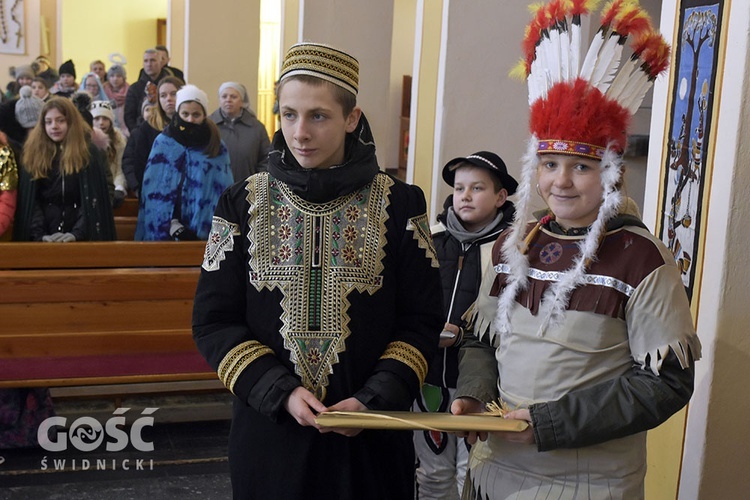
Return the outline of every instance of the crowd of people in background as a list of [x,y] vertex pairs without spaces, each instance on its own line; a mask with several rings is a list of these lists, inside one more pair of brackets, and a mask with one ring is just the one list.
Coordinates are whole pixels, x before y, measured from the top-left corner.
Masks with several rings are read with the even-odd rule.
[[[270,141],[265,128],[251,108],[246,88],[240,82],[225,82],[215,92],[219,104],[212,108],[207,92],[185,82],[184,72],[170,65],[167,47],[147,48],[137,80],[131,84],[123,61],[116,60],[107,68],[102,60],[91,61],[88,71],[80,77],[72,60],[66,60],[56,70],[43,55],[28,65],[11,68],[12,80],[0,97],[0,241],[34,241],[49,243],[116,240],[114,212],[128,197],[139,204],[136,240],[194,240],[207,238],[213,213],[222,192],[233,183],[267,168]],[[7,389],[0,392],[0,449],[36,445],[36,427],[54,412],[48,389]],[[5,421],[20,423],[6,428]]]
[[[218,105],[211,107],[207,92],[186,83],[183,71],[170,65],[169,51],[163,45],[145,50],[137,80],[129,84],[124,62],[115,58],[109,68],[99,59],[90,62],[89,71],[80,76],[73,61],[68,59],[55,70],[48,59],[42,55],[29,64],[11,68],[11,78],[0,101],[0,129],[18,170],[19,182],[12,201],[5,195],[3,208],[9,223],[2,226],[2,239],[60,242],[116,239],[112,212],[128,197],[139,199],[139,218],[136,239],[159,240],[205,239],[219,195],[227,186],[267,167],[270,142],[265,126],[256,118],[243,83],[227,81],[216,90]],[[107,200],[110,210],[87,211],[93,199],[99,204]],[[103,218],[96,231],[84,230],[96,219]],[[159,212],[158,222],[149,219]],[[200,205],[200,216],[193,208]]]

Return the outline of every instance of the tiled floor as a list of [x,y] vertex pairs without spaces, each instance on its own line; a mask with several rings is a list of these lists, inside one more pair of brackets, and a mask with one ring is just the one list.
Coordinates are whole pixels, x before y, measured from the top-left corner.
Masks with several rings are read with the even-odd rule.
[[[102,445],[94,451],[83,452],[69,446],[70,450],[51,452],[42,449],[0,450],[3,461],[0,465],[0,500],[33,499],[118,500],[122,499],[147,500],[178,499],[231,499],[231,491],[226,454],[230,422],[226,420],[160,424],[144,428],[143,437],[145,442],[152,442],[154,449],[149,452],[138,451],[130,445],[121,452],[107,452]],[[46,471],[41,461],[46,457]]]

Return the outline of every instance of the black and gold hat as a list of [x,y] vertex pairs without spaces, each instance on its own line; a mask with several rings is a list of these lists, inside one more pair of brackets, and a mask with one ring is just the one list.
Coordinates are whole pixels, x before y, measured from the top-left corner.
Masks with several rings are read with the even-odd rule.
[[359,64],[357,59],[342,51],[328,45],[305,42],[293,45],[288,51],[283,63],[279,80],[282,81],[286,78],[295,75],[308,75],[323,79],[343,88],[356,96],[358,92],[358,82]]

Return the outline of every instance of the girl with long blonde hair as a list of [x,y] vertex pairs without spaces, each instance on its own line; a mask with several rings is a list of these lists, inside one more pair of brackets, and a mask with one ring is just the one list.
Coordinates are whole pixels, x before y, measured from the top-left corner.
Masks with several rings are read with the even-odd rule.
[[70,100],[53,96],[42,108],[39,120],[30,133],[22,154],[23,167],[19,173],[19,198],[15,239],[51,242],[64,242],[94,240],[111,240],[115,238],[114,225],[106,173],[107,163],[101,152],[90,144],[92,131]]

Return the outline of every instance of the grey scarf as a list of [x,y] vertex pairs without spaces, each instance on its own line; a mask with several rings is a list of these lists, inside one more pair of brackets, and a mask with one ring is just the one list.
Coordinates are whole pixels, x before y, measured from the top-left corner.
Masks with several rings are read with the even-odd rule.
[[474,232],[470,232],[465,229],[458,217],[455,213],[453,207],[448,207],[445,225],[451,235],[455,237],[461,244],[479,239],[496,230],[497,226],[502,220],[503,216],[503,212],[499,210],[494,220],[479,231]]

